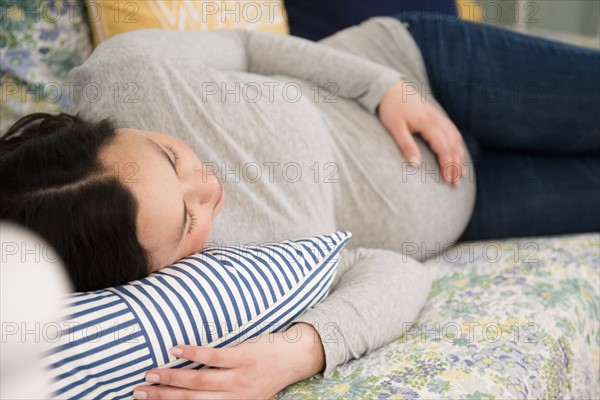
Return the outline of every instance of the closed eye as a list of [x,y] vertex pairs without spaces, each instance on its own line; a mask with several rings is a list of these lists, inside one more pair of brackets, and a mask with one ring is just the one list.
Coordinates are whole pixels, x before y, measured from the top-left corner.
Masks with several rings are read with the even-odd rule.
[[[187,235],[191,233],[196,222],[196,218],[194,214],[188,209],[187,211],[190,219],[190,225],[187,231]],[[177,162],[180,157],[176,150],[175,150],[173,146],[169,145],[165,145],[166,148],[172,153],[174,157],[175,162],[174,160],[175,165],[177,165]]]
[[194,225],[195,227],[196,218],[194,214],[190,211],[188,210],[189,215],[191,220],[190,225],[188,229],[187,234],[189,234],[192,232]]
[[174,147],[170,145],[165,145],[165,147],[169,149],[173,155],[175,160],[175,164],[177,164],[178,159],[180,158],[179,154],[175,151]]

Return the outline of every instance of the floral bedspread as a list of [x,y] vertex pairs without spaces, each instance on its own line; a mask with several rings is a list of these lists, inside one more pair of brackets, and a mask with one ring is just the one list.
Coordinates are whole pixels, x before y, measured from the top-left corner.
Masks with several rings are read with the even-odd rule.
[[405,336],[362,358],[338,367],[332,377],[320,380],[313,378],[290,386],[273,398],[278,399],[472,399],[553,398],[596,399],[600,397],[600,340],[599,319],[600,297],[600,233],[587,234],[462,243],[425,262],[434,271],[435,279],[430,296],[417,321]]

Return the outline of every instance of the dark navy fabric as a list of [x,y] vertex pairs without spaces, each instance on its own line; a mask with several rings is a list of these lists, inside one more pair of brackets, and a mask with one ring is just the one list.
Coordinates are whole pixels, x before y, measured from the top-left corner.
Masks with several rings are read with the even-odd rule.
[[286,0],[285,4],[291,34],[297,36],[316,41],[321,39],[347,27],[358,24],[363,21],[375,16],[390,16],[396,14],[410,15],[422,12],[433,12],[451,17],[457,17],[457,10],[454,0],[331,0],[317,1],[295,0]]

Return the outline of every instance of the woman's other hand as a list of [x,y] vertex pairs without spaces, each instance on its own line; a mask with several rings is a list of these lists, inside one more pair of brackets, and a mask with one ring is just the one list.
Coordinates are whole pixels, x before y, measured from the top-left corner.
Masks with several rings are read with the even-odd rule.
[[150,370],[146,376],[148,382],[161,384],[161,386],[138,386],[134,391],[134,399],[269,399],[290,384],[306,379],[323,370],[325,366],[325,355],[319,335],[311,325],[304,323],[296,323],[285,331],[272,334],[264,334],[233,347],[213,348],[194,346],[175,346],[171,352],[178,357],[215,367],[200,370],[186,369],[171,369],[161,368]]
[[461,135],[453,122],[432,105],[427,102],[420,92],[416,91],[414,86],[400,79],[386,92],[378,107],[379,119],[392,135],[408,162],[421,164],[421,155],[412,134],[419,133],[437,155],[439,161],[441,174],[444,180],[458,186],[461,177],[464,173],[465,167],[464,163],[465,157],[464,143]]

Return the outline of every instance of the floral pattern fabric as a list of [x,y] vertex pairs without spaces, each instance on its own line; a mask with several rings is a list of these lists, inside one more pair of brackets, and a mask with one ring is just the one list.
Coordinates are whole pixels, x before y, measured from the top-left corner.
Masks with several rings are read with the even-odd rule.
[[406,335],[364,357],[339,366],[330,378],[321,380],[313,378],[290,386],[275,396],[275,400],[322,399],[502,399],[555,398],[592,399],[600,397],[600,331],[599,327],[600,293],[600,233],[462,243],[425,262],[434,274],[435,278],[429,298],[418,319]]
[[83,0],[14,0],[0,6],[0,91],[2,95],[2,106],[0,114],[0,132],[3,132],[19,118],[29,113],[40,112],[59,113],[69,109],[71,88],[67,78],[68,71],[82,63],[91,53],[93,49],[91,34],[87,19],[86,9]]

